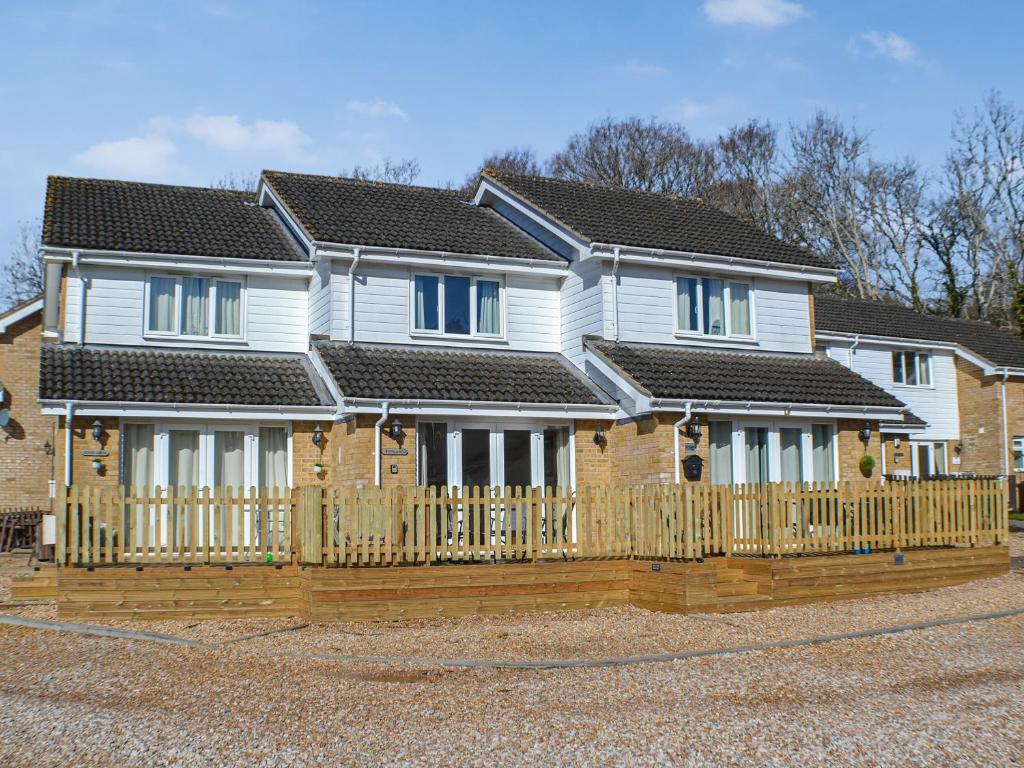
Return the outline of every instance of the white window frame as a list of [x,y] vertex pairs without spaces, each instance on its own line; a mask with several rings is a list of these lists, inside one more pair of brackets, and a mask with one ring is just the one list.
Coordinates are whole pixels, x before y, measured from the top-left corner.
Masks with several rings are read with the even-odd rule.
[[[679,272],[673,275],[672,307],[674,332],[676,336],[691,338],[714,339],[755,340],[757,336],[755,319],[756,315],[755,305],[756,293],[754,280],[735,279],[725,275],[690,273]],[[704,282],[708,279],[718,279],[724,283],[723,290],[725,335],[715,335],[704,332]],[[678,289],[680,279],[691,279],[696,281],[697,293],[697,330],[681,329],[678,307]],[[747,286],[750,334],[737,334],[732,332],[731,303],[731,288],[732,284],[741,284]]]
[[944,464],[940,471],[935,474],[942,475],[949,475],[949,448],[945,441],[938,441],[934,440],[930,441],[920,440],[922,441],[908,441],[911,448],[911,456],[912,462],[911,471],[913,477],[918,478],[922,476],[920,469],[919,449],[924,446],[927,450],[929,466],[935,464],[935,446],[939,444],[943,445],[945,450],[943,452]]
[[1014,455],[1013,468],[1015,472],[1024,472],[1024,437],[1020,436],[1016,436],[1012,438],[1011,449]]
[[[891,359],[893,384],[902,387],[927,389],[935,387],[931,352],[916,350],[893,350]],[[913,360],[918,383],[912,384],[906,382],[907,363],[908,359]],[[895,360],[897,356],[901,356],[903,381],[897,380]],[[927,371],[928,383],[920,383],[922,370]]]
[[[498,275],[490,276],[418,271],[410,274],[409,285],[409,332],[411,336],[421,336],[451,339],[481,338],[486,339],[502,340],[506,338],[507,319],[506,290],[504,277]],[[470,330],[469,334],[445,333],[445,292],[446,280],[448,276],[468,278],[470,282]],[[438,305],[437,310],[438,330],[416,328],[416,277],[432,277],[438,279]],[[499,334],[488,334],[479,332],[477,326],[478,282],[489,282],[498,284],[499,294]]]
[[768,429],[769,471],[769,482],[781,482],[781,447],[780,430],[786,428],[800,429],[801,433],[801,459],[803,483],[823,482],[814,476],[812,425],[822,424],[832,426],[832,437],[833,477],[839,482],[838,428],[836,423],[825,420],[803,421],[791,421],[780,419],[761,419],[741,420],[732,418],[732,443],[733,479],[735,484],[747,482],[745,432],[748,427],[764,427]]
[[[144,286],[143,338],[160,339],[206,340],[239,342],[246,340],[246,330],[247,282],[245,276],[235,276],[227,277],[214,274],[201,274],[155,273],[146,274]],[[208,297],[209,315],[207,320],[209,333],[205,335],[181,334],[182,280],[185,278],[196,278],[208,280]],[[154,278],[175,280],[173,321],[175,326],[171,332],[150,330],[151,302],[151,283]],[[235,283],[240,286],[240,311],[239,326],[241,332],[237,335],[215,333],[217,317],[217,282]]]

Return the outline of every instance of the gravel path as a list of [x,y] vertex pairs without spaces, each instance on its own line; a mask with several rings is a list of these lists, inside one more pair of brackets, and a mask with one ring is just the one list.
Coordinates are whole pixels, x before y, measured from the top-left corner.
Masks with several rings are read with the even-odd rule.
[[1024,619],[1017,617],[795,649],[608,669],[526,671],[403,669],[254,655],[239,648],[199,650],[0,627],[0,766],[131,766],[480,765],[851,765],[1014,765],[1023,762]]

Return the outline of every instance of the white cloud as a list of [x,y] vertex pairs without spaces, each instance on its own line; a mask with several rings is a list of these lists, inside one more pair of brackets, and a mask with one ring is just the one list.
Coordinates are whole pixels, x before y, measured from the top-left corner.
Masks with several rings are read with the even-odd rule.
[[171,170],[171,161],[177,150],[175,143],[165,137],[156,134],[97,143],[75,156],[75,160],[102,174],[136,179],[160,177]]
[[351,113],[372,117],[394,117],[404,120],[408,119],[407,113],[397,104],[380,99],[371,101],[351,100],[346,105],[346,110]]
[[657,76],[665,74],[669,71],[666,68],[659,65],[644,62],[637,60],[629,60],[623,66],[623,70],[626,74],[638,76]]
[[704,117],[718,110],[721,104],[715,102],[701,102],[689,99],[685,99],[673,105],[670,111],[674,117],[684,123],[692,122]]
[[712,23],[725,25],[746,24],[766,28],[771,28],[797,20],[805,15],[804,6],[789,0],[706,0],[703,11]]
[[[286,153],[293,153],[310,143],[310,139],[296,124],[289,121],[257,120],[247,124],[242,122],[237,115],[195,115],[181,121],[181,129],[192,138],[220,149],[235,151],[278,151]],[[160,125],[161,121],[157,120],[150,124]]]
[[883,33],[872,31],[862,35],[862,39],[870,45],[876,54],[888,57],[898,62],[903,63],[909,62],[915,59],[917,55],[917,51],[914,45],[904,37],[894,32]]

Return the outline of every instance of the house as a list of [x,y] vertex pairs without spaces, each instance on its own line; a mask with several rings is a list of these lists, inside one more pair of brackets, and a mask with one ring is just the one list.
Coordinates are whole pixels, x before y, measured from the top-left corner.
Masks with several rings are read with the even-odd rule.
[[1018,481],[1024,477],[1024,342],[1010,333],[983,323],[930,316],[896,305],[852,299],[819,296],[816,300],[815,322],[819,349],[906,403],[912,415],[901,424],[883,424],[883,473],[923,477],[959,472],[972,472],[981,475],[1016,475]]
[[786,245],[699,201],[544,178],[484,172],[474,193],[264,170],[256,193],[57,177],[48,182],[42,241],[46,278],[38,395],[44,413],[58,420],[57,460],[63,483],[282,488],[308,484],[498,486],[660,482],[696,479],[705,482],[827,481],[861,478],[860,457],[881,452],[880,425],[902,423],[906,401],[830,355],[817,354],[814,287],[836,282],[836,273],[814,254]]
[[19,303],[0,315],[0,509],[50,509],[52,495],[49,481],[53,478],[55,427],[54,420],[40,413],[37,397],[43,301],[41,296]]

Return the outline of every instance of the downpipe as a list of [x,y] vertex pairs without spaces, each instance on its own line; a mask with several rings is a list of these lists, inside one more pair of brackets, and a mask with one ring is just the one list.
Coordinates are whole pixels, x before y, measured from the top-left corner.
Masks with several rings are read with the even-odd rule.
[[375,424],[374,462],[375,472],[375,483],[376,487],[381,487],[382,482],[381,461],[381,428],[385,423],[389,415],[390,405],[389,401],[382,402],[382,411],[380,419]]
[[349,344],[354,343],[355,337],[355,272],[359,265],[363,249],[356,247],[353,252],[353,260],[348,271],[349,303]]
[[684,413],[683,417],[673,424],[673,429],[675,464],[675,484],[681,483],[681,471],[680,466],[681,460],[680,437],[680,429],[692,420],[692,401],[687,401],[684,405]]

